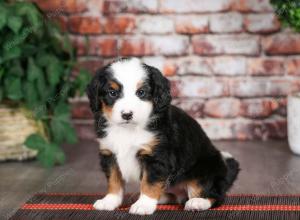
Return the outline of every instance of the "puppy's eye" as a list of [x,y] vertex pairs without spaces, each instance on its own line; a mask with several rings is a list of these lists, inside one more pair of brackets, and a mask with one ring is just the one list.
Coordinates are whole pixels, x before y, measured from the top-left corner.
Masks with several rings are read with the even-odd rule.
[[114,90],[110,90],[109,92],[108,90],[109,96],[114,98],[118,96],[118,92]]
[[140,89],[140,90],[137,91],[136,94],[139,98],[143,98],[144,97],[146,93],[145,90]]

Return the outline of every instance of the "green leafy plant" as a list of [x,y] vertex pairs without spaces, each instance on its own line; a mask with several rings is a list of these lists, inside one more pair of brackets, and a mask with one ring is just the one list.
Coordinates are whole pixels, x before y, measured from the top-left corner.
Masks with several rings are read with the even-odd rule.
[[275,7],[276,14],[278,15],[281,21],[284,25],[292,27],[292,28],[298,32],[300,32],[300,1],[298,0],[271,0],[271,2]]
[[49,21],[42,13],[35,4],[27,2],[9,1],[0,1],[0,83],[0,102],[26,109],[27,113],[36,120],[39,128],[39,132],[28,137],[25,144],[28,147],[39,151],[37,157],[45,167],[50,167],[56,164],[62,164],[65,160],[65,155],[59,146],[64,142],[74,143],[76,140],[76,135],[70,119],[70,107],[68,103],[68,98],[83,94],[87,83],[90,78],[90,74],[84,70],[79,70],[79,74],[75,77],[71,74],[75,67],[76,63],[75,52],[66,33],[61,32],[57,25]]

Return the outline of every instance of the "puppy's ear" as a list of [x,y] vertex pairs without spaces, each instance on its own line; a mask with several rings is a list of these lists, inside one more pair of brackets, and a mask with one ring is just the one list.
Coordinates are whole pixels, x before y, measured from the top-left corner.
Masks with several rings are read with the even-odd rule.
[[152,94],[154,106],[154,111],[157,112],[161,112],[165,110],[170,104],[172,97],[171,99],[170,88],[170,84],[167,78],[163,76],[161,72],[156,68],[151,66],[145,65],[145,67],[149,73],[149,76],[151,84],[152,90]]
[[101,109],[102,104],[101,101],[103,97],[104,93],[104,87],[107,82],[107,77],[108,71],[107,73],[107,68],[103,68],[99,70],[98,70],[93,78],[89,84],[87,85],[86,92],[89,99],[90,105],[90,107],[93,113],[96,113],[100,111]]

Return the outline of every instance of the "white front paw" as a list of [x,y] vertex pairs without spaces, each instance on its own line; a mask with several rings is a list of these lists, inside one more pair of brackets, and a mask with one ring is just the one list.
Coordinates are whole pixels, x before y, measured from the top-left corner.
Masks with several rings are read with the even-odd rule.
[[108,194],[102,199],[98,200],[94,203],[93,207],[98,210],[113,210],[117,208],[121,205],[122,201],[122,197],[120,195],[114,194]]
[[133,214],[144,215],[148,215],[153,214],[156,209],[157,204],[157,200],[155,199],[153,199],[145,195],[141,195],[139,199],[130,207],[129,213]]
[[183,209],[188,210],[206,210],[210,208],[211,206],[211,201],[209,199],[199,198],[193,198],[189,199],[185,204],[185,208]]

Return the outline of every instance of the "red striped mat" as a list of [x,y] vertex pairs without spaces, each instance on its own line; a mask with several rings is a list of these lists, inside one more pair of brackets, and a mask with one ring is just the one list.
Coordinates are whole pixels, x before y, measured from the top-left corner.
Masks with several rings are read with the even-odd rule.
[[118,210],[112,211],[99,211],[94,209],[92,204],[103,195],[95,194],[61,193],[50,193],[48,194],[38,194],[34,196],[21,207],[11,219],[20,219],[24,220],[29,219],[117,219],[121,218],[130,219],[229,219],[233,220],[238,219],[295,219],[300,220],[300,195],[256,195],[250,194],[246,195],[229,195],[226,199],[224,205],[205,211],[184,211],[182,205],[158,205],[157,211],[153,215],[141,217],[129,214],[128,210],[130,206],[136,199],[138,195],[127,195],[124,203]]

